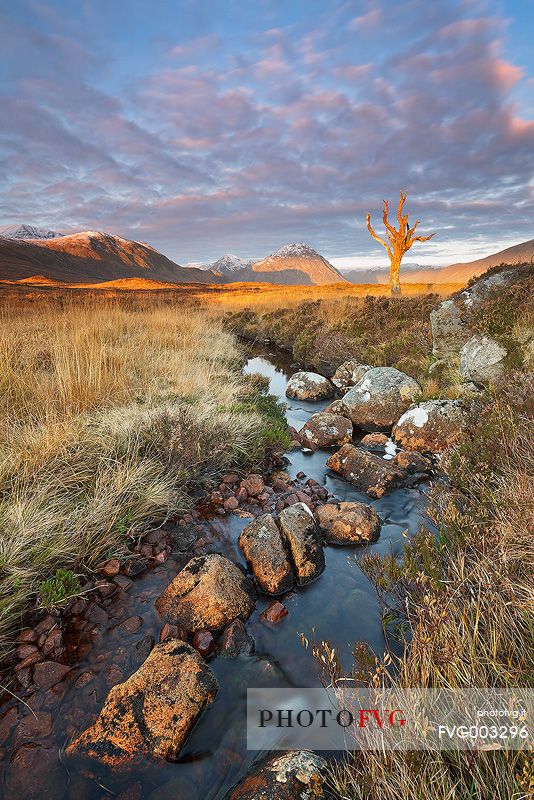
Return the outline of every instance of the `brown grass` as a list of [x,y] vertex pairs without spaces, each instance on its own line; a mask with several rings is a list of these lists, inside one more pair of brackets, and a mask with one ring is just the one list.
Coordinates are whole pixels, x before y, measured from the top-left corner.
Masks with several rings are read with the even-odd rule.
[[[423,533],[407,547],[402,564],[393,558],[367,557],[363,567],[376,585],[383,602],[389,635],[406,626],[412,637],[394,671],[382,661],[376,661],[369,677],[371,685],[398,685],[404,687],[447,687],[451,688],[532,686],[533,676],[534,547],[531,534],[534,529],[534,508],[531,489],[534,479],[534,453],[533,376],[514,375],[507,390],[496,391],[479,417],[473,436],[448,457],[447,468],[451,483],[435,495],[433,509],[439,537]],[[362,753],[349,755],[343,764],[333,769],[332,781],[338,793],[348,800],[392,800],[401,796],[409,800],[471,798],[479,800],[518,800],[534,796],[534,774],[528,756],[517,752],[477,752],[455,753]]]
[[240,373],[240,356],[232,336],[219,322],[193,306],[145,303],[132,310],[110,302],[65,304],[63,308],[42,302],[3,309],[0,318],[0,647],[6,647],[8,632],[31,606],[40,603],[39,585],[61,567],[79,573],[91,569],[112,555],[124,553],[130,539],[147,525],[188,506],[190,487],[211,479],[218,471],[260,455],[267,443],[275,444],[281,430],[256,413],[254,390]]

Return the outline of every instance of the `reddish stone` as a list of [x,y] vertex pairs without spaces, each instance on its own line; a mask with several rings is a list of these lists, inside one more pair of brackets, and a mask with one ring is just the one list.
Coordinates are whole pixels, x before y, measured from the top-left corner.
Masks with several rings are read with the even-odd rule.
[[3,746],[9,737],[11,730],[16,723],[18,718],[18,710],[13,706],[4,713],[0,719],[0,746]]
[[39,688],[46,690],[50,688],[62,680],[69,671],[69,667],[61,663],[50,661],[46,661],[41,663],[36,664],[34,668],[34,681]]
[[231,496],[226,500],[224,504],[224,508],[228,511],[234,510],[238,507],[239,503],[238,499],[234,496]]
[[288,485],[286,482],[279,479],[277,479],[273,481],[273,488],[276,492],[281,493],[286,492],[288,489]]
[[169,554],[166,549],[164,549],[156,554],[154,557],[154,561],[157,563],[163,563],[168,559],[169,555]]
[[268,493],[264,492],[263,493],[259,495],[257,499],[261,502],[260,503],[264,504],[269,501],[270,496]]
[[44,656],[39,652],[34,652],[23,660],[14,666],[14,671],[17,672],[21,670],[31,666],[34,664],[44,660]]
[[38,635],[35,630],[31,628],[27,628],[19,633],[17,639],[17,643],[26,644],[32,644],[36,642],[38,638]]
[[103,575],[107,578],[114,578],[120,571],[120,563],[119,559],[115,558],[108,561],[101,567],[99,571]]
[[93,672],[87,671],[83,671],[77,679],[74,685],[76,689],[80,689],[84,687],[91,682],[94,678]]
[[110,582],[105,582],[98,585],[97,589],[99,596],[104,599],[108,599],[110,597],[116,592],[117,588],[115,584]]
[[248,498],[248,494],[245,488],[244,487],[240,487],[236,492],[236,498],[237,498],[239,502],[246,502]]
[[235,473],[228,473],[224,475],[223,474],[222,479],[223,483],[227,484],[232,485],[238,482],[240,476]]
[[285,499],[284,504],[287,508],[288,507],[297,503],[300,502],[298,497],[297,494],[293,493],[286,498]]
[[140,547],[139,551],[141,556],[149,558],[153,556],[153,550],[152,545],[148,544],[144,544]]
[[254,649],[254,641],[247,633],[244,623],[240,620],[236,619],[225,629],[217,644],[217,652],[220,657],[236,657],[243,653],[251,653]]
[[205,658],[213,652],[215,648],[215,640],[209,630],[200,630],[194,634],[192,642],[194,648]]
[[248,495],[252,497],[256,497],[263,493],[265,484],[262,476],[258,474],[251,474],[241,481],[240,487],[245,489]]
[[105,610],[95,602],[91,602],[85,611],[84,615],[86,620],[100,624],[105,624],[108,622],[109,616]]
[[289,613],[286,607],[278,601],[273,601],[260,615],[260,620],[274,624],[278,623]]
[[71,608],[71,615],[76,616],[82,615],[85,610],[86,606],[86,601],[81,598],[76,600]]
[[113,583],[121,589],[126,590],[132,583],[131,579],[123,575],[118,575],[113,579]]
[[165,623],[160,633],[159,641],[161,642],[168,638],[175,638],[187,641],[188,637],[188,633],[186,629],[180,626],[172,624]]
[[18,722],[13,742],[14,748],[26,741],[44,738],[50,734],[52,725],[52,715],[48,712],[29,712]]
[[63,639],[62,631],[58,628],[54,628],[48,635],[42,647],[42,653],[45,655],[49,655],[53,651],[60,647],[62,643]]
[[106,672],[105,677],[106,681],[109,686],[113,686],[123,681],[124,677],[123,673],[116,665],[111,665]]
[[132,634],[139,631],[143,624],[143,619],[139,616],[131,616],[119,624],[118,628],[122,631],[128,634]]
[[17,671],[16,676],[19,683],[22,687],[28,689],[32,682],[32,667],[27,667]]
[[37,652],[38,652],[38,648],[32,644],[23,644],[16,648],[16,654],[17,658],[21,661],[25,659],[29,656]]
[[34,629],[37,635],[38,636],[49,631],[53,627],[57,624],[57,619],[50,615],[47,615],[41,622],[36,625]]
[[145,542],[152,545],[157,543],[165,536],[164,532],[159,530],[155,530],[148,533],[144,538]]

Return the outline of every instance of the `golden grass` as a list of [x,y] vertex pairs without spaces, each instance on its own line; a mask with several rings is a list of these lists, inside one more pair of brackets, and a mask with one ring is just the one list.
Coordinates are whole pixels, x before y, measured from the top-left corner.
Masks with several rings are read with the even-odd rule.
[[[218,286],[213,284],[201,299],[212,305],[219,306],[228,311],[239,311],[245,308],[250,308],[259,313],[266,313],[283,308],[291,308],[307,301],[323,300],[334,301],[354,298],[375,297],[390,297],[389,286],[382,284],[358,284],[342,283],[319,286],[285,286],[257,283],[237,283]],[[444,298],[463,287],[462,284],[407,284],[402,284],[402,297],[413,297],[432,293]],[[199,297],[204,293],[200,288]]]
[[[398,685],[404,687],[445,687],[450,688],[531,686],[533,678],[534,544],[534,507],[531,496],[534,477],[534,423],[532,411],[533,376],[515,375],[507,390],[494,393],[480,417],[471,438],[449,455],[446,465],[452,483],[437,493],[432,507],[439,537],[423,534],[407,549],[402,565],[393,558],[366,557],[363,568],[376,584],[391,620],[403,621],[411,630],[411,638],[393,673],[385,662],[378,661],[368,677],[372,685]],[[389,753],[363,752],[350,755],[332,770],[332,783],[339,795],[348,800],[393,800],[401,796],[410,800],[472,798],[478,800],[522,800],[534,796],[534,774],[529,756],[518,752],[476,752],[455,753]]]
[[0,356],[0,645],[5,648],[8,634],[32,604],[39,603],[39,584],[60,567],[79,573],[92,568],[111,556],[125,551],[127,540],[149,524],[188,506],[187,489],[257,451],[263,422],[251,405],[242,404],[251,391],[241,372],[234,338],[220,323],[194,307],[145,303],[135,309],[107,302],[66,304],[62,309],[41,302],[1,311]]

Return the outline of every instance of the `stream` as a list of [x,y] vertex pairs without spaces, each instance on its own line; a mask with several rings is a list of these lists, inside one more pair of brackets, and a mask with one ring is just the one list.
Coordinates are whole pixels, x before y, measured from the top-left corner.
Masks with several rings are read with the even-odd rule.
[[[101,800],[120,796],[121,800],[220,800],[247,771],[258,754],[246,751],[246,687],[320,687],[321,673],[315,657],[301,644],[300,633],[312,641],[328,640],[337,651],[344,671],[350,672],[353,646],[363,640],[380,656],[385,649],[380,612],[374,590],[356,563],[368,547],[325,547],[326,570],[316,582],[288,593],[281,598],[289,613],[278,625],[264,625],[258,617],[273,599],[261,595],[246,628],[255,641],[255,653],[232,659],[211,658],[210,665],[221,687],[215,701],[201,717],[175,763],[149,764],[126,776],[111,776],[105,770],[93,779],[86,778],[75,761],[64,761],[63,750],[73,736],[95,720],[110,687],[128,677],[146,659],[153,638],[157,643],[162,625],[153,602],[189,559],[171,556],[166,562],[135,577],[127,591],[121,592],[108,609],[109,619],[102,624],[87,654],[73,666],[65,680],[46,692],[39,690],[23,698],[31,709],[13,699],[0,710],[0,733],[10,715],[19,721],[8,736],[0,737],[1,784],[5,797],[44,798],[49,800]],[[339,500],[354,500],[372,504],[383,522],[379,541],[369,546],[372,552],[401,556],[405,530],[412,536],[424,520],[427,496],[425,487],[400,489],[374,502],[324,466],[329,453],[294,450],[288,453],[285,468],[293,479],[300,471],[324,486]],[[263,349],[248,360],[244,372],[261,374],[270,380],[270,391],[287,403],[287,422],[299,430],[311,414],[324,409],[328,401],[310,403],[285,398],[287,379],[294,372],[289,357]],[[218,552],[240,564],[245,563],[236,541],[250,519],[230,513],[203,521],[208,552]],[[134,614],[142,618],[140,629],[129,633],[117,625]]]

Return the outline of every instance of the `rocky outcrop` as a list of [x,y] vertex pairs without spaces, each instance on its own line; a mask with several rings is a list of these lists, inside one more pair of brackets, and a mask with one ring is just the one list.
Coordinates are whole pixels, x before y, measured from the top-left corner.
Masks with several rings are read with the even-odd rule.
[[271,757],[253,767],[252,771],[233,789],[227,795],[225,800],[317,800],[325,796],[326,784],[326,771],[327,763],[324,758],[310,751],[291,751]]
[[362,364],[354,358],[340,365],[331,379],[333,383],[343,394],[351,387],[359,383],[371,366]]
[[254,607],[254,591],[250,581],[233,562],[217,554],[210,554],[191,559],[159,597],[156,602],[157,611],[167,622],[181,626],[192,632],[199,630],[219,630],[236,618],[247,620]]
[[304,585],[318,578],[325,568],[325,562],[323,548],[320,541],[314,516],[307,506],[302,502],[298,502],[281,511],[279,517],[279,527],[292,560],[298,585]]
[[414,450],[401,450],[394,456],[394,463],[402,469],[405,470],[408,475],[421,474],[430,474],[433,470],[433,465],[431,459]]
[[372,498],[379,498],[401,485],[405,473],[394,464],[364,450],[347,443],[327,460],[327,466]]
[[354,425],[367,431],[388,430],[421,394],[420,386],[414,379],[402,372],[392,367],[379,367],[368,370],[361,381],[346,393],[342,401],[346,415],[350,417]]
[[468,416],[460,402],[456,400],[431,400],[422,403],[406,411],[398,421],[393,430],[393,438],[403,449],[434,453],[443,452],[460,439],[466,428],[468,421]]
[[472,334],[462,318],[462,303],[458,303],[452,299],[448,299],[441,302],[430,314],[433,344],[433,353],[437,358],[446,360],[458,355],[459,351]]
[[292,569],[288,559],[280,533],[272,515],[264,514],[251,522],[240,534],[238,543],[252,571],[260,589],[267,594],[276,595],[286,592],[293,586],[294,578]]
[[176,758],[200,714],[215,698],[218,688],[217,682],[210,669],[194,649],[182,641],[170,639],[155,646],[141,668],[126,681],[113,687],[109,693],[97,721],[66,748],[69,755],[80,755],[116,768],[127,768],[145,756],[160,759]]
[[326,540],[330,543],[341,545],[349,545],[376,541],[380,535],[381,521],[377,514],[371,506],[363,503],[353,502],[341,502],[337,503],[328,503],[316,509],[316,518]]
[[304,446],[306,443],[321,447],[329,447],[346,443],[351,441],[353,429],[351,421],[347,418],[337,414],[333,414],[325,412],[321,412],[311,416],[299,432],[300,439]]
[[486,384],[498,379],[505,373],[505,360],[508,354],[507,350],[500,344],[490,337],[475,333],[463,346],[460,351],[460,370],[462,377],[469,381]]
[[286,387],[286,395],[291,398],[312,401],[331,398],[334,394],[334,387],[328,379],[321,375],[311,372],[299,371],[292,375]]

